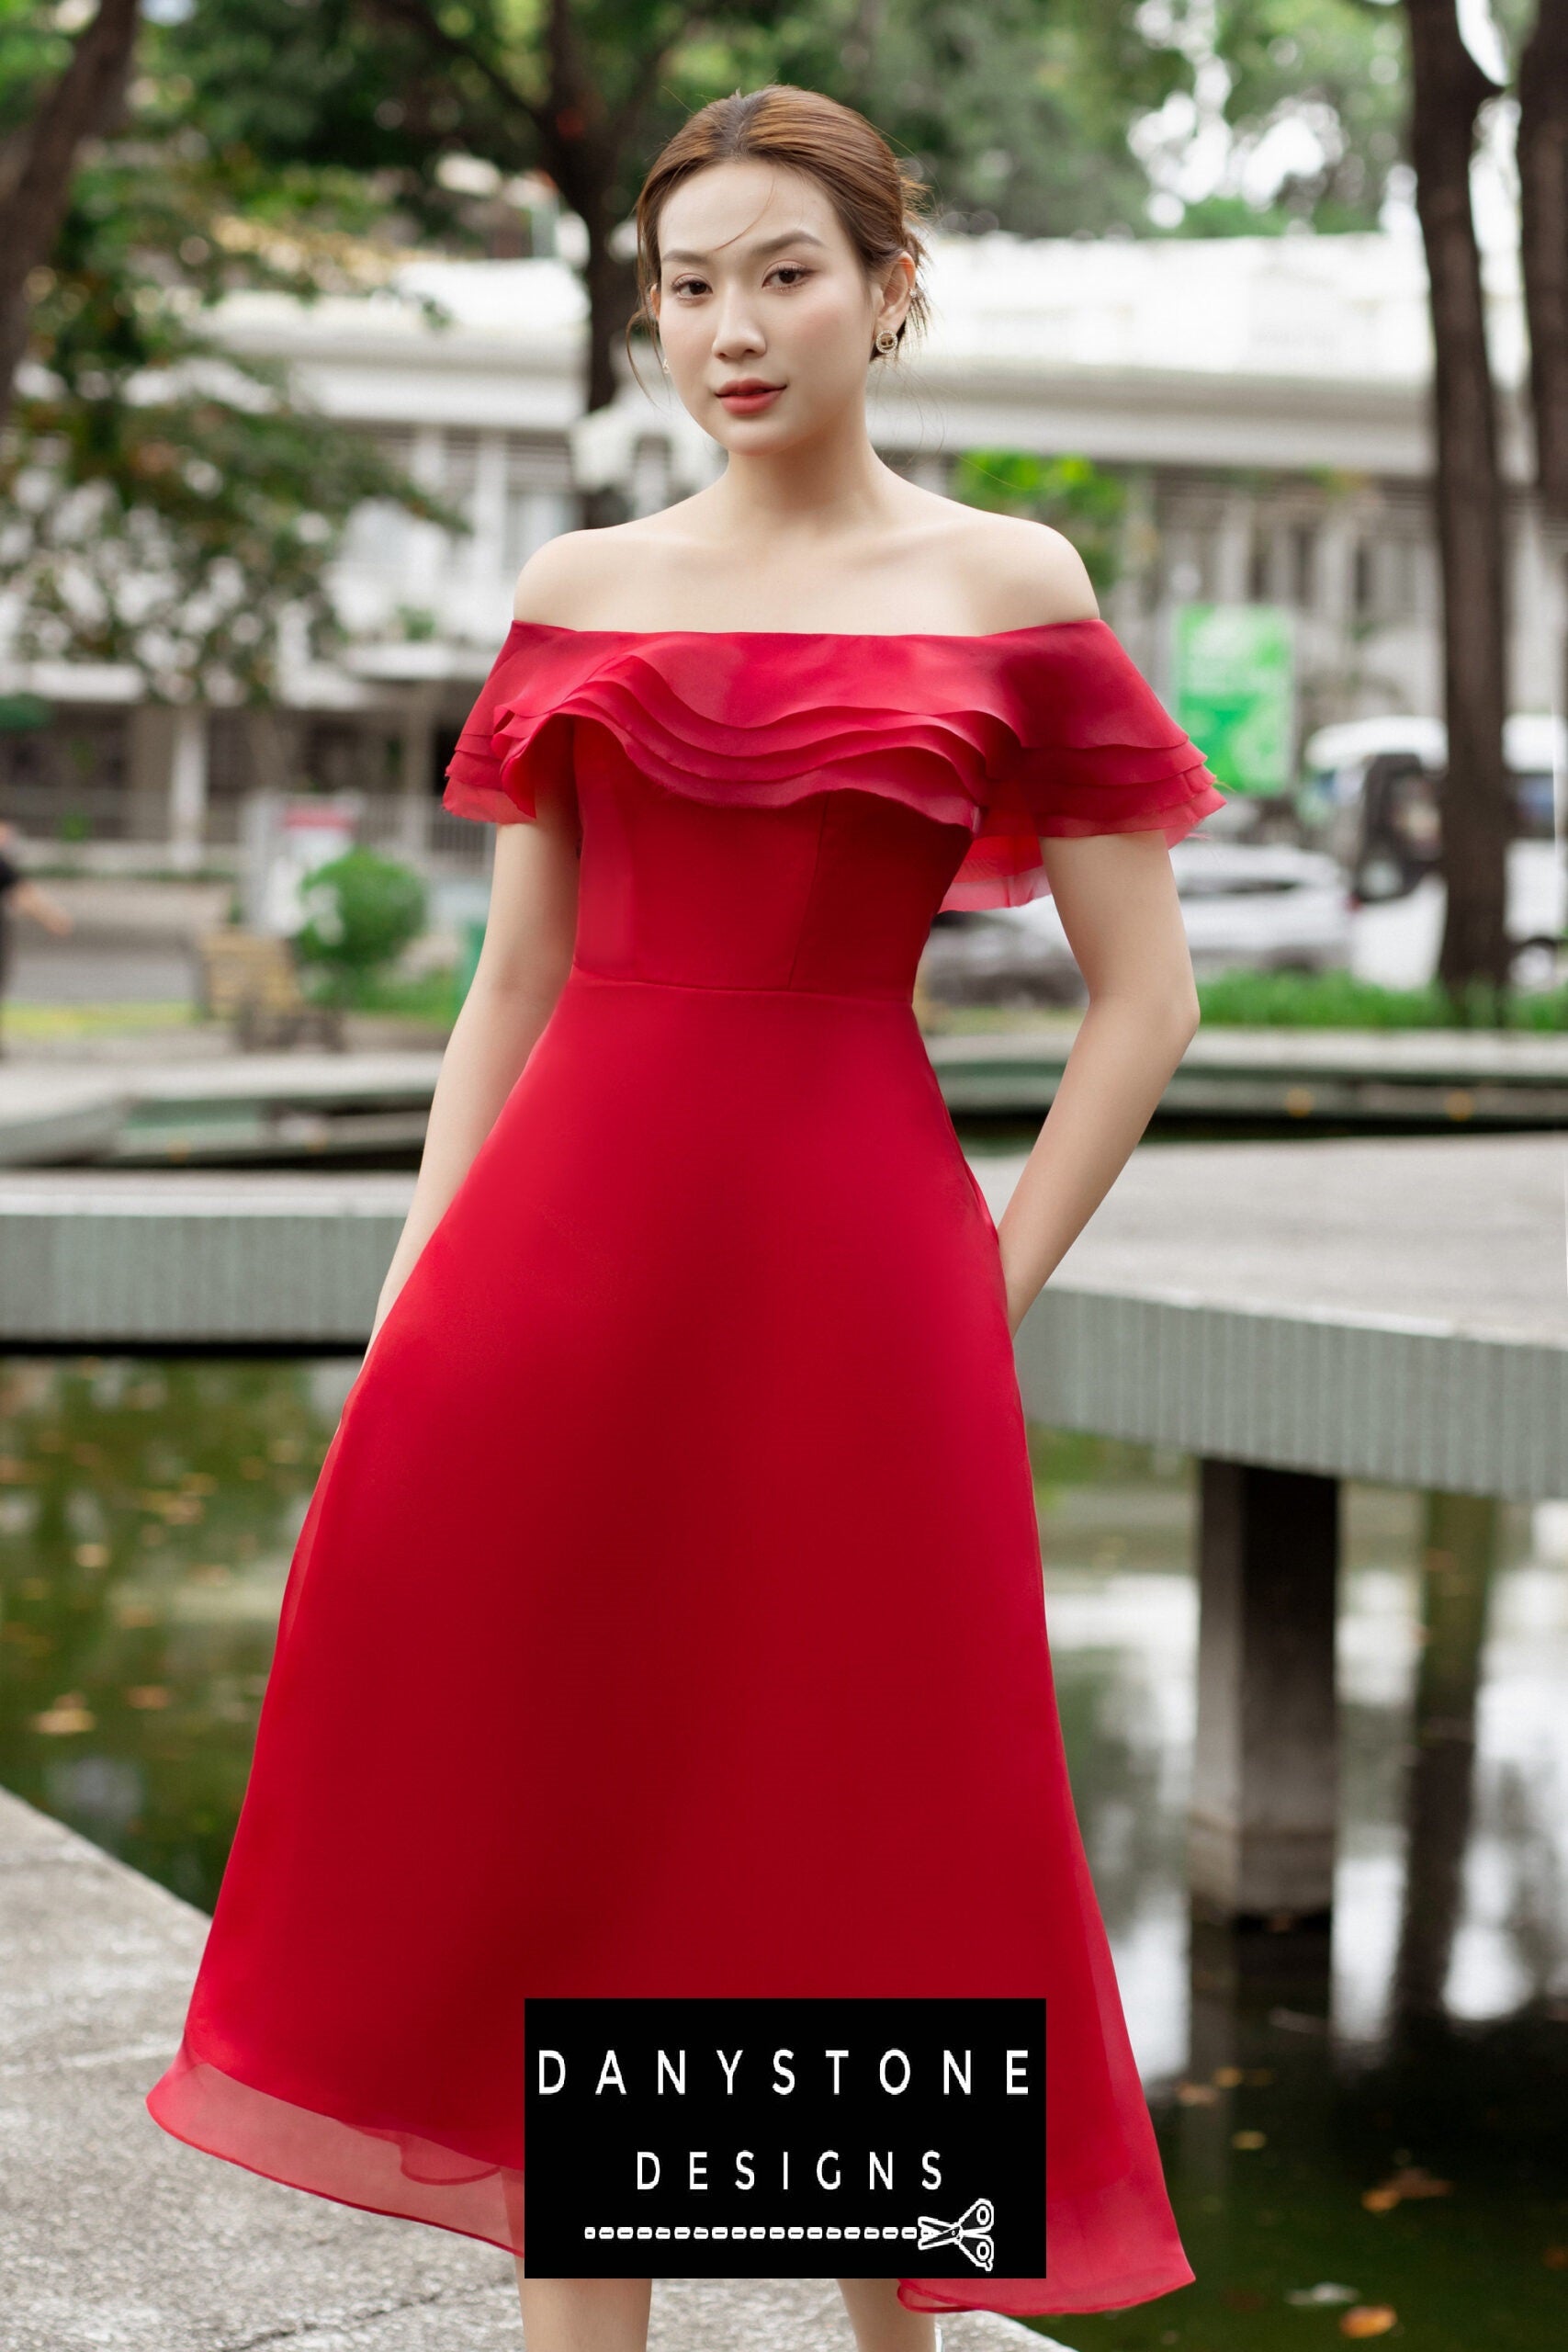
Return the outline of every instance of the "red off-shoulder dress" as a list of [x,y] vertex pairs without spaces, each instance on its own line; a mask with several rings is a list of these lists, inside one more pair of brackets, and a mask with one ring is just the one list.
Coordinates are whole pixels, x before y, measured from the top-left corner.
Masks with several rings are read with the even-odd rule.
[[512,1093],[362,1365],[325,1460],[290,1569],[248,1787],[178,2052],[146,2098],[156,2122],[195,2146],[320,2195],[522,2250],[525,1996],[1023,1996],[1047,2000],[1047,2277],[902,2278],[909,2308],[1043,2313],[1123,2307],[1190,2282],[1071,1800],[1053,1687],[1033,1493],[995,1227],[954,1133],[910,1006],[917,963],[936,910],[1017,904],[1045,892],[1043,838],[1155,829],[1173,842],[1223,801],[1202,763],[1101,622],[1087,620],[974,637],[512,628],[452,761],[446,807],[476,820],[526,820],[545,776],[570,781],[581,820],[580,910],[570,976]]

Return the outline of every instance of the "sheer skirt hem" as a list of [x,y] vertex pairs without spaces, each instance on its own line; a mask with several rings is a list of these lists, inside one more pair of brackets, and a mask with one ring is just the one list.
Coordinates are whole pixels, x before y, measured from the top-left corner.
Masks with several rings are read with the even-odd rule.
[[[487,2162],[410,2131],[356,2125],[259,2090],[194,2055],[184,2041],[175,2060],[144,2098],[147,2109],[158,2126],[186,2145],[288,2187],[366,2211],[446,2229],[523,2257],[524,2176],[521,2168]],[[1148,2260],[1148,2215],[1118,2212],[1114,2188],[1048,2215],[1049,2242],[1077,2250],[1050,2279],[899,2278],[897,2299],[908,2310],[931,2313],[972,2310],[1022,2315],[1116,2310],[1156,2298],[1192,2282],[1194,2274],[1173,2241],[1157,2262]],[[1102,2258],[1108,2239],[1114,2245],[1121,2224],[1133,2226],[1129,2244],[1142,2242],[1145,2261],[1122,2275]],[[1119,2183],[1137,2208],[1137,2190]],[[1102,2249],[1097,2264],[1089,2239]]]
[[355,2125],[254,2088],[191,2052],[183,2041],[180,2052],[143,2100],[153,2120],[172,2136],[201,2151],[289,2187],[363,2210],[427,2223],[485,2241],[522,2256],[524,2204],[522,2169],[484,2160],[407,2130]]

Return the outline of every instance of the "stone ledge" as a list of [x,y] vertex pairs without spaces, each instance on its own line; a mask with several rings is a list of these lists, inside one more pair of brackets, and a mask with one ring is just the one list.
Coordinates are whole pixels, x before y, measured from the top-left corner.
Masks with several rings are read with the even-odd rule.
[[[314,2198],[185,2146],[154,2125],[141,2099],[175,2050],[208,1922],[204,1915],[48,1816],[0,1791],[0,1866],[7,1874],[0,1922],[0,2276],[5,2281],[4,2352],[258,2352],[262,2346],[325,2352],[524,2352],[513,2265],[504,2251],[443,2231]],[[852,2334],[832,2280],[722,2281],[656,2280],[649,2352],[852,2352]],[[1052,2352],[1049,2339],[1000,2314],[974,2312],[941,2322],[947,2352]]]

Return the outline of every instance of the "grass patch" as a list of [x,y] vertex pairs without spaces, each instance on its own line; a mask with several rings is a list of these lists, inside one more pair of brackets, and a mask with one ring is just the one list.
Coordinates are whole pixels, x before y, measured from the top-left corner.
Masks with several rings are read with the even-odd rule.
[[59,1040],[118,1036],[187,1029],[196,1024],[197,1016],[190,1001],[173,1001],[52,1004],[6,1003],[0,1023],[6,1035],[15,1040],[45,1043]]
[[1504,1028],[1526,1032],[1568,1031],[1568,988],[1513,995],[1500,1006],[1478,999],[1472,1017],[1436,986],[1405,990],[1389,989],[1342,971],[1312,974],[1235,971],[1214,975],[1200,981],[1198,991],[1204,1022],[1214,1024],[1368,1030],[1445,1029],[1464,1027]]
[[[453,969],[435,969],[414,977],[355,975],[345,1000],[345,1009],[351,1012],[386,1014],[449,1030],[458,1012],[457,974]],[[304,983],[308,992],[314,993],[309,977]]]
[[[1372,1031],[1427,1029],[1502,1029],[1519,1034],[1568,1033],[1568,987],[1514,994],[1500,1007],[1484,995],[1473,1001],[1471,1017],[1436,987],[1395,990],[1340,971],[1314,974],[1235,970],[1201,978],[1198,990],[1203,1022],[1210,1025]],[[954,1005],[927,999],[917,1006],[929,1034],[949,1035],[1039,1033],[1076,1029],[1082,1011],[1043,1004]]]

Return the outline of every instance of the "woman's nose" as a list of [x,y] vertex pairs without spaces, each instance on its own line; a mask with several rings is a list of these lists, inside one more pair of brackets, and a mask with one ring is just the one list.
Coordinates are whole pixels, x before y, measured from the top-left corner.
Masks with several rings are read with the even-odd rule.
[[722,310],[715,329],[714,346],[716,352],[726,354],[741,349],[755,351],[761,347],[763,339],[755,320],[745,304],[738,302]]

